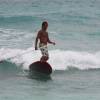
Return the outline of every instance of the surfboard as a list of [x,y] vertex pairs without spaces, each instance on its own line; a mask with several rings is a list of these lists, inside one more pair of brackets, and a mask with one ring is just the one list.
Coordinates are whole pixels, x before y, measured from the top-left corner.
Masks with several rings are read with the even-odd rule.
[[45,62],[35,61],[37,62],[33,62],[29,67],[30,72],[33,73],[35,72],[43,74],[48,76],[49,75],[52,73],[52,68],[50,64],[46,62]]

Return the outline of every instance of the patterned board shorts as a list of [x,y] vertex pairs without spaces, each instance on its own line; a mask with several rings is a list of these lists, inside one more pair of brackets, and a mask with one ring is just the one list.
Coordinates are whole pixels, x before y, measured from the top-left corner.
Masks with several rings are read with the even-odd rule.
[[44,56],[49,57],[47,45],[46,45],[42,43],[43,44],[39,44],[39,47],[41,51],[43,57]]

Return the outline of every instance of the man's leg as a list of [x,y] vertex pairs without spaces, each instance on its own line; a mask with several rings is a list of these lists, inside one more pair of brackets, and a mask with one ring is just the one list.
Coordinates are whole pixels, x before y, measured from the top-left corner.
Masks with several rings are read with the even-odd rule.
[[47,56],[42,56],[40,60],[41,62],[45,62],[50,58]]
[[40,48],[42,55],[41,59],[39,60],[42,62],[46,62],[49,58],[48,50],[47,46],[42,46],[44,47]]

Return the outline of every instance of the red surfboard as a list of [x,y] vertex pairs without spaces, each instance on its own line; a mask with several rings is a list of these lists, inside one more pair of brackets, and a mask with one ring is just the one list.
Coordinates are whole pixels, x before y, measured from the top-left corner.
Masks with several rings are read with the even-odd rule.
[[50,64],[46,62],[43,62],[37,61],[33,63],[29,66],[29,68],[30,72],[34,72],[32,73],[37,72],[47,75],[50,75],[52,72],[52,68]]

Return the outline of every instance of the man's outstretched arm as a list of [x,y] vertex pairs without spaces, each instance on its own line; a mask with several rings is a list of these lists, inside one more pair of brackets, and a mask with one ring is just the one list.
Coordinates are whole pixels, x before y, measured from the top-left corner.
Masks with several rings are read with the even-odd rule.
[[55,42],[52,42],[49,38],[48,33],[47,35],[48,39],[48,43],[55,45]]

